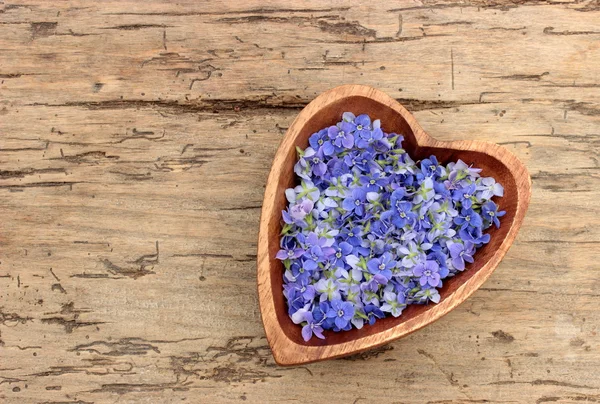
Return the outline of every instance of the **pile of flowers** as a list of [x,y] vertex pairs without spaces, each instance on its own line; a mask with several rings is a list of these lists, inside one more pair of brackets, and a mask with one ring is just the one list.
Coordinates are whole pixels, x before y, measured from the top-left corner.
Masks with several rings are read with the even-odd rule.
[[301,184],[285,191],[289,206],[283,212],[283,225],[280,250],[276,256],[284,265],[284,294],[293,323],[302,325],[302,337],[307,341],[314,336],[324,339],[323,330],[339,331],[362,327],[388,315],[398,317],[409,304],[437,303],[441,299],[438,290],[446,279],[465,269],[467,263],[472,263],[476,249],[489,242],[490,236],[483,231],[492,225],[499,227],[499,218],[505,214],[490,198],[503,195],[503,187],[492,178],[480,176],[481,169],[471,167],[460,160],[442,166],[434,156],[415,162],[402,147],[403,136],[382,131],[380,120],[371,121],[368,115],[355,115],[345,112],[340,123],[313,133],[305,150],[298,149],[299,160],[293,168]]

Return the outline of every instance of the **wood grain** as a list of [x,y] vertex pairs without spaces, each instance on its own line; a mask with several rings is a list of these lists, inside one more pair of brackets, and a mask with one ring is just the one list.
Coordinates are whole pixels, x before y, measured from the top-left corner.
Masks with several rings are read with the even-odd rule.
[[[597,1],[495,1],[301,2],[252,1],[236,2],[71,2],[11,1],[0,6],[0,401],[11,403],[122,403],[331,401],[348,402],[457,403],[474,402],[563,403],[600,400],[599,273],[600,214],[599,201],[600,77],[600,6]],[[301,109],[322,91],[347,82],[379,87],[409,109],[427,132],[440,141],[477,140],[501,143],[526,164],[533,181],[531,204],[519,236],[493,275],[467,302],[437,322],[397,342],[351,358],[283,369],[274,364],[261,323],[255,285],[257,239],[260,209],[269,168],[283,135]]]
[[[290,126],[275,156],[267,182],[261,214],[257,263],[258,297],[267,338],[276,362],[281,365],[296,365],[354,354],[383,345],[414,332],[435,321],[461,304],[487,280],[511,246],[523,221],[531,195],[531,180],[524,165],[505,148],[492,143],[473,141],[440,142],[428,135],[410,113],[390,96],[374,88],[361,85],[344,85],[324,92],[304,108]],[[493,228],[488,231],[492,241],[478,251],[475,262],[463,272],[447,281],[440,291],[441,300],[440,304],[408,306],[398,318],[390,317],[377,321],[374,325],[341,333],[325,332],[325,340],[313,339],[306,343],[300,334],[300,327],[291,321],[283,294],[283,264],[275,257],[280,248],[282,220],[281,212],[287,205],[285,190],[298,184],[294,169],[298,148],[306,149],[310,135],[337,123],[346,110],[357,115],[364,114],[381,121],[384,132],[401,134],[404,138],[403,147],[416,162],[434,154],[442,164],[460,160],[468,164],[482,169],[482,176],[493,177],[504,186],[504,197],[499,202],[500,209],[506,211],[501,228]]]

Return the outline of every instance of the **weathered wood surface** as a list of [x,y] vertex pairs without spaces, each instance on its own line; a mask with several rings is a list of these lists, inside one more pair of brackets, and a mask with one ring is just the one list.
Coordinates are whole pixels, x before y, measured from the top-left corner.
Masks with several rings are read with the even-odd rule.
[[[143,1],[145,2],[5,2],[0,8],[0,400],[11,403],[246,402],[318,401],[419,403],[600,401],[599,273],[600,17],[599,1],[490,1],[322,2],[249,1],[225,3]],[[387,91],[411,110],[428,133],[442,140],[477,139],[502,143],[526,163],[534,182],[530,210],[515,244],[491,279],[462,306],[436,323],[382,349],[345,360],[335,360],[297,368],[279,368],[273,363],[259,318],[255,282],[256,240],[262,194],[272,157],[283,133],[301,107],[323,90],[344,83],[364,83]]]

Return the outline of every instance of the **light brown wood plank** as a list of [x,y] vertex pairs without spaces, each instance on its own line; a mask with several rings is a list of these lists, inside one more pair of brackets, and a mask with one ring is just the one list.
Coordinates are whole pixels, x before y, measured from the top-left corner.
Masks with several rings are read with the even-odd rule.
[[[9,403],[220,402],[341,402],[458,403],[473,402],[562,403],[600,400],[598,314],[599,173],[600,99],[600,7],[597,1],[476,1],[463,2],[435,1],[383,3],[250,1],[240,2],[6,2],[0,6],[0,399]],[[526,164],[533,180],[533,196],[522,230],[503,262],[479,291],[452,313],[422,330],[388,346],[354,358],[285,369],[275,366],[264,336],[256,298],[255,259],[260,207],[269,167],[283,134],[301,108],[323,90],[348,82],[377,86],[404,104],[431,135],[441,140],[483,140],[503,144]]]

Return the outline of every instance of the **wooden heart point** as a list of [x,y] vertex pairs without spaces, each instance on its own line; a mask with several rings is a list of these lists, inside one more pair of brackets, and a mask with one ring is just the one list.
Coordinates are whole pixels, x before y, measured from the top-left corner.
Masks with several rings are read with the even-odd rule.
[[[524,218],[531,194],[531,180],[524,165],[513,155],[504,148],[495,144],[475,141],[440,142],[429,136],[406,109],[387,94],[370,87],[358,85],[345,85],[328,91],[320,95],[303,109],[289,128],[275,156],[265,191],[260,223],[257,260],[258,295],[263,324],[275,361],[281,365],[295,365],[352,354],[382,345],[409,334],[440,318],[455,308],[477,290],[493,272],[513,242]],[[367,114],[373,119],[380,119],[386,132],[395,132],[404,136],[403,147],[415,161],[434,154],[441,163],[460,160],[482,169],[482,176],[492,177],[504,186],[504,197],[499,201],[501,210],[507,211],[500,228],[491,227],[488,231],[492,240],[477,251],[474,263],[469,265],[465,271],[445,281],[440,291],[441,299],[438,304],[420,305],[409,305],[398,318],[388,317],[377,321],[374,325],[342,332],[327,332],[325,341],[314,338],[305,343],[301,335],[301,327],[293,323],[288,315],[283,293],[283,265],[275,256],[280,247],[280,235],[282,227],[282,211],[286,206],[285,190],[295,185],[296,180],[293,168],[296,161],[296,147],[306,148],[311,134],[325,127],[335,124],[346,110],[355,114]]]

